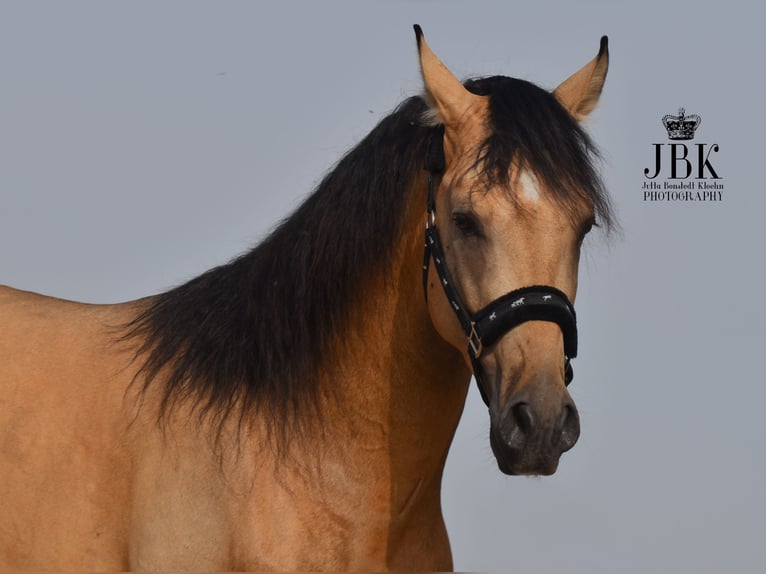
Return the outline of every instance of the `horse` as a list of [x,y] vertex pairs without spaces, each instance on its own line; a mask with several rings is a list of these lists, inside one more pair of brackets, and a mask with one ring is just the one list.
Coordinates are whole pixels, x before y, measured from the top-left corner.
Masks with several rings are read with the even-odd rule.
[[89,305],[4,287],[0,288],[0,564],[6,568],[101,570],[451,570],[452,560],[439,493],[445,461],[474,374],[489,412],[491,447],[501,472],[511,475],[549,475],[579,438],[578,412],[567,389],[577,344],[574,304],[581,242],[593,225],[610,226],[615,217],[598,171],[598,151],[580,123],[596,107],[608,70],[607,39],[603,38],[597,55],[551,92],[524,80],[496,75],[460,82],[430,49],[419,26],[414,27],[425,93],[407,98],[336,164],[304,202],[252,250],[164,293],[121,304]]

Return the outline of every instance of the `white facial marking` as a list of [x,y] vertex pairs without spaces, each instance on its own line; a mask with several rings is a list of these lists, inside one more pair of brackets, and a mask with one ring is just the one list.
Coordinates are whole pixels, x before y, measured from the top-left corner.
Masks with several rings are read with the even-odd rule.
[[519,179],[521,196],[527,201],[534,204],[538,202],[541,196],[538,185],[537,179],[529,171],[525,170],[521,172]]

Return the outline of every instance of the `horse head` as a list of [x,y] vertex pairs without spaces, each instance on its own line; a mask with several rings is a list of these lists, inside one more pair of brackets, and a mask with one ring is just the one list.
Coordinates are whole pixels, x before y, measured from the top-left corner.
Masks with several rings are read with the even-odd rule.
[[[490,442],[501,471],[508,474],[551,474],[556,471],[561,454],[573,447],[581,433],[578,412],[566,386],[569,362],[576,350],[573,303],[577,287],[580,250],[583,238],[599,217],[608,218],[608,202],[592,162],[596,150],[579,124],[597,104],[608,69],[607,41],[603,37],[598,55],[551,93],[525,81],[504,77],[484,78],[461,83],[432,52],[416,26],[420,62],[432,124],[444,126],[435,145],[442,150],[443,165],[433,175],[430,226],[438,230],[437,243],[445,261],[427,267],[426,290],[431,320],[441,336],[460,350],[473,369],[490,412]],[[507,329],[486,345],[475,332],[478,311],[484,309],[483,324],[491,324],[501,313],[512,314],[535,298],[542,313],[531,313],[508,321]],[[546,305],[556,301],[565,319],[550,318]]]

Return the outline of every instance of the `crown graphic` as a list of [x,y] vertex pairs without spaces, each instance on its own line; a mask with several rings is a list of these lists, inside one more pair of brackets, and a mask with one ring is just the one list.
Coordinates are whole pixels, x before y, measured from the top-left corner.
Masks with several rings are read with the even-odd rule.
[[678,115],[666,115],[662,118],[662,122],[666,129],[670,140],[690,140],[694,138],[695,131],[701,123],[701,117],[698,115],[685,115],[685,109],[680,107]]

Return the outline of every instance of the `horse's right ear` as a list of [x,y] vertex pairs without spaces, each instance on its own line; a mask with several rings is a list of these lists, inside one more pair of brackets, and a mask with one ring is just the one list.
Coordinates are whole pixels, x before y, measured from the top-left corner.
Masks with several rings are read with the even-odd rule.
[[607,75],[609,60],[607,36],[602,36],[599,52],[597,56],[577,72],[571,76],[554,90],[554,95],[576,120],[581,121],[594,109],[599,99]]
[[443,123],[448,128],[456,128],[467,111],[480,97],[469,92],[463,85],[434,54],[426,42],[421,28],[417,23],[414,27],[416,37],[422,75],[430,104],[439,117],[439,123]]

